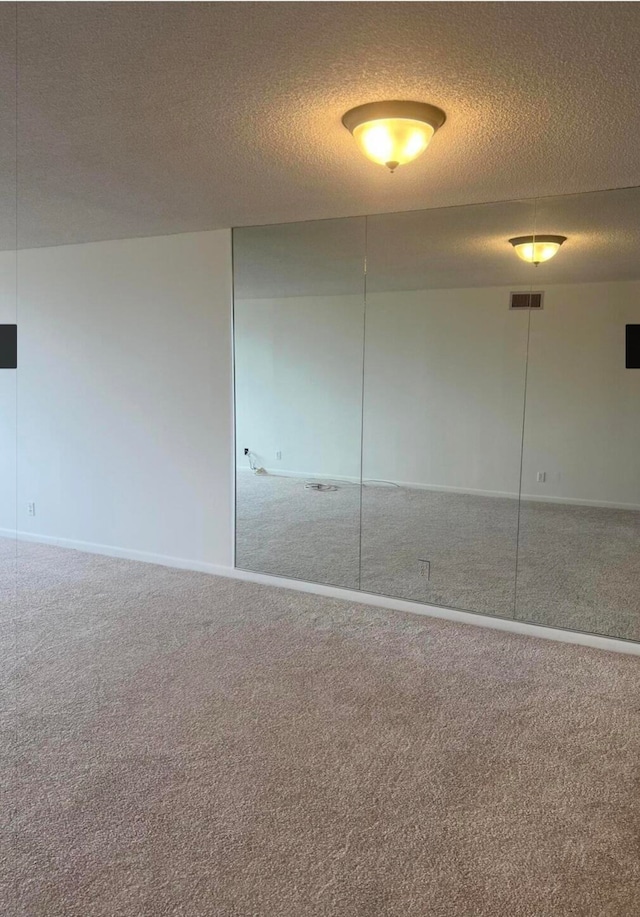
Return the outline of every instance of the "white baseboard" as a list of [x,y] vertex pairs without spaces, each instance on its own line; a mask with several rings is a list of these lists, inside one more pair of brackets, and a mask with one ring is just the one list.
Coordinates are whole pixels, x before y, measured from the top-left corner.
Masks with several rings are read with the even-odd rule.
[[406,612],[475,626],[584,646],[615,652],[640,656],[640,643],[524,622],[506,618],[493,617],[479,613],[467,612],[441,606],[437,606],[339,587],[311,583],[233,568],[230,575],[241,580],[335,598],[367,605]]
[[5,529],[0,529],[0,536],[12,538],[27,542],[47,544],[80,551],[188,570],[353,602],[471,625],[566,643],[581,645],[624,654],[640,655],[640,642],[636,642],[533,624],[505,618],[496,618],[486,615],[384,596],[341,587],[325,585],[249,571],[237,568],[118,547]]
[[120,547],[51,536],[21,531],[15,531],[7,529],[0,529],[0,537],[15,538],[20,541],[50,545],[80,551],[86,553],[96,554],[160,565],[175,568],[207,573],[214,575],[230,576],[234,568],[199,561]]

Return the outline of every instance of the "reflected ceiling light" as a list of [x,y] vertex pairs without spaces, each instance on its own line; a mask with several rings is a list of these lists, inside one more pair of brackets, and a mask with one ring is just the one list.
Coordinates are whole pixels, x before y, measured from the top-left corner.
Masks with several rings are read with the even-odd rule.
[[509,239],[510,244],[514,247],[517,254],[524,261],[537,265],[554,257],[557,252],[567,237],[559,235],[545,235],[537,234],[535,235],[517,237]]
[[344,114],[342,122],[351,133],[365,156],[375,162],[388,167],[392,173],[399,165],[408,163],[419,156],[427,147],[435,132],[444,122],[446,118],[445,113],[437,107],[424,103],[408,101],[384,101],[365,104],[352,109]]

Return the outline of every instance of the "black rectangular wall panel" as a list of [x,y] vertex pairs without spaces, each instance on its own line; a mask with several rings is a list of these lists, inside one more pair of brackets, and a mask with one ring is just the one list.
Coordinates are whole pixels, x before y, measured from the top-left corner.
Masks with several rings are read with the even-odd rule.
[[626,368],[640,368],[640,324],[626,324],[626,360],[625,362]]
[[5,324],[0,324],[0,369],[17,369],[17,325]]

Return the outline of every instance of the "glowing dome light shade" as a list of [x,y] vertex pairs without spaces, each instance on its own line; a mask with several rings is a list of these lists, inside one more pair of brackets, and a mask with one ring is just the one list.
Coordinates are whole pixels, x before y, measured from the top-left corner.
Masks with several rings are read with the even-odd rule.
[[567,237],[559,235],[537,234],[536,235],[524,236],[512,238],[508,240],[515,250],[518,256],[524,261],[537,265],[550,259],[555,256],[561,245],[565,242]]
[[392,173],[399,165],[408,163],[418,157],[427,147],[437,129],[444,123],[446,116],[442,110],[426,103],[406,101],[371,102],[357,107],[345,113],[342,119],[344,126],[351,132],[364,155],[375,162],[388,167]]

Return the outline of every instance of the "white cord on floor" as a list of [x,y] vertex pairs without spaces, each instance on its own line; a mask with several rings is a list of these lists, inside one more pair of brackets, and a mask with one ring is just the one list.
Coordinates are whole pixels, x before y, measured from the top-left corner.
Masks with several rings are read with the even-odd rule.
[[338,484],[318,482],[313,480],[308,480],[304,482],[305,489],[310,489],[318,491],[334,491],[339,489],[341,485],[345,484],[353,486],[365,486],[386,485],[400,489],[401,485],[391,481],[380,480],[376,479],[367,479],[361,482],[344,480],[337,483]]

